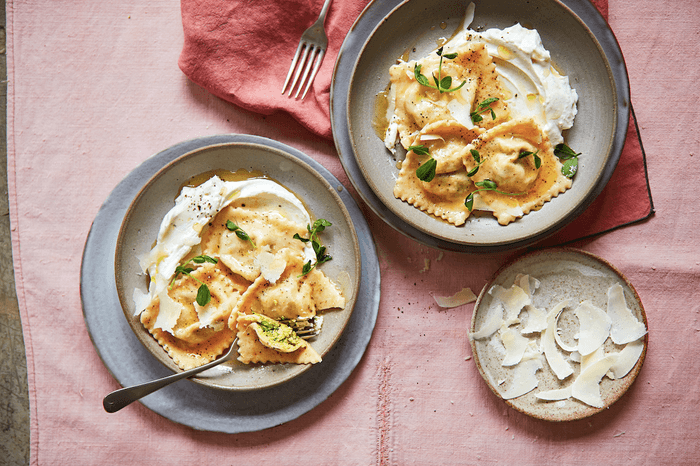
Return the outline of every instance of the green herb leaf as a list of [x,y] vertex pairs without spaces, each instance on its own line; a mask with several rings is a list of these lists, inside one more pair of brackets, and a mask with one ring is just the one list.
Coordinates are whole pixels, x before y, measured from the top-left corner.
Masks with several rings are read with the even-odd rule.
[[409,146],[409,150],[414,152],[417,155],[423,155],[421,156],[429,155],[429,151],[427,147],[423,145],[417,145],[415,146]]
[[573,158],[566,159],[563,164],[562,170],[562,174],[568,178],[572,178],[577,173],[578,167],[578,157],[571,157]]
[[191,259],[184,264],[177,266],[173,277],[170,284],[171,290],[174,285],[175,280],[182,274],[191,278],[200,283],[197,294],[196,301],[200,306],[205,306],[209,303],[211,296],[208,286],[191,274],[195,270],[191,267],[186,266],[191,262],[202,264],[206,262],[215,264],[218,263],[218,259],[205,255],[200,255]]
[[484,163],[481,159],[480,154],[477,150],[471,148],[470,152],[474,160],[477,164],[474,168],[473,168],[467,173],[468,177],[472,177],[478,172],[480,165]]
[[218,263],[218,259],[210,257],[211,256],[205,255],[199,255],[201,256],[197,256],[192,259],[192,262],[199,264],[201,264],[205,262],[216,264]]
[[416,176],[421,180],[425,182],[429,182],[433,180],[435,176],[436,172],[437,162],[435,159],[431,158],[425,162],[418,167],[416,171]]
[[561,169],[562,174],[568,178],[573,178],[578,169],[578,157],[582,153],[577,153],[565,144],[561,143],[555,146],[554,153],[563,163],[562,170]]
[[414,68],[414,74],[415,78],[419,84],[429,87],[437,89],[435,86],[431,85],[428,79],[421,72],[422,65],[418,64],[416,64]]
[[211,299],[211,295],[208,286],[203,283],[198,289],[196,301],[199,305],[203,307],[207,305]]
[[464,205],[471,212],[473,209],[474,198],[474,194],[481,191],[493,191],[503,195],[514,196],[522,195],[527,193],[510,193],[501,191],[496,188],[498,188],[497,183],[489,179],[485,179],[474,183],[479,189],[473,191],[466,197]]
[[534,152],[528,151],[523,151],[519,154],[518,159],[518,160],[526,157],[532,155],[534,160],[534,164],[536,169],[539,169],[541,165],[541,159],[538,155],[539,151],[539,148],[538,150]]
[[457,91],[466,84],[466,80],[462,82],[458,87],[451,88],[452,82],[452,77],[448,76],[442,78],[442,63],[444,58],[449,59],[453,59],[457,57],[458,53],[452,53],[443,55],[443,47],[440,47],[436,52],[440,57],[437,77],[434,73],[433,76],[434,85],[430,83],[429,79],[424,75],[421,72],[422,65],[416,64],[414,67],[414,76],[417,82],[422,85],[428,87],[438,90],[441,93]]
[[496,190],[498,186],[495,182],[489,179],[485,179],[485,180],[475,182],[476,187],[484,188],[488,190]]
[[465,206],[468,210],[470,213],[473,209],[474,198],[473,196],[476,191],[470,193],[465,200]]
[[577,153],[565,144],[561,143],[555,146],[554,150],[554,154],[560,159],[564,160],[581,155],[581,153]]
[[488,98],[478,104],[476,110],[470,113],[471,118],[473,123],[482,122],[483,118],[481,114],[488,111],[491,115],[492,119],[494,120],[496,119],[496,115],[494,111],[490,106],[492,104],[498,101],[500,98],[492,97],[493,98]]
[[302,238],[298,233],[293,236],[294,239],[297,239],[305,243],[310,242],[316,256],[316,263],[314,264],[310,261],[303,265],[301,277],[309,273],[313,268],[326,262],[332,260],[332,257],[326,253],[326,247],[322,245],[319,236],[327,227],[332,226],[332,223],[324,219],[318,219],[311,225],[307,225],[307,230],[309,233],[309,238]]
[[245,241],[249,241],[254,249],[257,248],[255,244],[248,234],[233,222],[227,219],[226,224],[227,229],[235,233],[238,238]]

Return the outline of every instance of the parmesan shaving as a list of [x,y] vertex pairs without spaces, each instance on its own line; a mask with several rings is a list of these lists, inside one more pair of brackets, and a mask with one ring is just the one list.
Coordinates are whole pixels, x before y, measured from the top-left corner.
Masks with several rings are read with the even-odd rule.
[[498,285],[494,285],[489,291],[492,296],[502,302],[505,308],[506,314],[505,321],[508,326],[518,323],[518,317],[522,309],[527,305],[531,304],[531,298],[521,287],[514,285],[507,289],[504,288]]
[[490,308],[485,321],[478,331],[470,334],[470,339],[483,339],[489,337],[499,329],[503,324],[503,307],[501,303],[498,303],[496,309]]
[[555,401],[564,400],[570,398],[572,390],[570,385],[559,389],[555,389],[547,391],[542,391],[537,393],[536,396],[538,399],[548,401]]
[[536,372],[544,367],[540,358],[524,361],[514,367],[514,372],[513,379],[510,385],[505,391],[501,392],[501,397],[506,400],[519,397],[535,389],[538,384],[538,380],[536,376]]
[[449,297],[439,296],[434,296],[435,301],[440,307],[447,308],[451,308],[474,302],[477,298],[470,288],[463,288],[462,290]]
[[615,361],[607,375],[613,379],[619,379],[627,375],[637,363],[644,349],[644,343],[642,339],[640,339],[629,343],[618,353],[612,353],[617,356]]
[[557,377],[562,380],[573,374],[573,369],[564,358],[557,348],[555,340],[556,328],[556,321],[559,314],[564,308],[570,305],[570,301],[568,299],[561,302],[549,311],[547,318],[547,328],[542,334],[542,339],[545,356],[550,367]]
[[513,366],[521,362],[523,356],[528,348],[529,343],[529,339],[523,336],[514,328],[506,327],[508,328],[501,328],[499,333],[506,350],[506,354],[502,362],[502,366]]
[[611,324],[611,320],[607,313],[601,309],[593,305],[590,301],[586,300],[580,304],[574,312],[579,321],[580,326],[579,335],[579,342],[577,350],[583,356],[590,354],[603,345],[607,339],[610,332]]
[[526,306],[527,318],[527,322],[525,326],[521,329],[521,333],[525,334],[536,333],[541,332],[545,330],[547,326],[547,319],[546,321],[547,313],[543,309],[537,308],[533,306]]
[[645,325],[637,320],[627,306],[624,295],[624,291],[620,284],[614,284],[608,290],[608,307],[607,311],[612,323],[610,335],[613,342],[619,345],[625,344],[639,339],[647,333]]
[[604,375],[608,372],[614,361],[615,357],[609,355],[589,366],[578,376],[572,385],[572,397],[589,405],[596,408],[604,408],[604,403],[601,396],[599,383]]
[[158,297],[160,302],[158,315],[155,322],[154,327],[173,334],[173,329],[184,307],[184,306],[174,300],[168,295],[167,288],[164,288],[158,295]]

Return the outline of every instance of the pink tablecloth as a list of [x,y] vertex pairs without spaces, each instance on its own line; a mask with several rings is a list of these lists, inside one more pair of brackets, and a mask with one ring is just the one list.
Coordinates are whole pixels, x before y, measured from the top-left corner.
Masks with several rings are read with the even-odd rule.
[[[33,464],[113,464],[117,456],[122,464],[253,463],[361,464],[565,463],[697,464],[700,459],[699,379],[700,305],[697,301],[700,272],[699,227],[696,187],[700,176],[697,128],[700,124],[697,51],[700,10],[694,0],[684,0],[664,5],[648,0],[609,0],[609,20],[625,55],[636,114],[645,147],[656,216],[647,222],[630,226],[575,244],[610,261],[625,273],[638,290],[649,317],[650,345],[643,371],[629,392],[609,410],[586,420],[559,425],[538,421],[513,411],[489,392],[471,360],[466,336],[472,305],[440,311],[430,293],[448,295],[466,286],[479,291],[493,272],[516,253],[473,257],[430,250],[398,234],[365,209],[376,240],[382,274],[382,299],[373,339],[359,367],[331,398],[297,420],[262,432],[232,435],[196,431],[173,423],[136,404],[112,416],[102,410],[101,397],[118,386],[94,350],[82,319],[79,289],[81,254],[90,225],[104,199],[126,174],[152,154],[188,138],[234,132],[266,136],[298,148],[325,165],[348,186],[332,142],[314,136],[284,113],[262,116],[239,109],[187,81],[177,64],[183,41],[180,4],[161,0],[149,3],[128,1],[113,3],[7,1],[8,58],[8,162],[14,264],[27,353],[31,410],[31,458]],[[432,260],[429,271],[423,271],[425,258]]]

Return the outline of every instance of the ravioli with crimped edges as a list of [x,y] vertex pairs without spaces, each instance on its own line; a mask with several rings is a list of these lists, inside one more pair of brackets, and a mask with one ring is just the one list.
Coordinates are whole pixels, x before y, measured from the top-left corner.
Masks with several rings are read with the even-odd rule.
[[[501,225],[506,225],[543,205],[571,187],[573,172],[565,169],[550,140],[550,134],[561,144],[561,130],[572,126],[573,115],[550,121],[557,112],[547,103],[545,94],[553,88],[567,97],[559,99],[575,111],[576,93],[568,85],[568,79],[554,71],[549,61],[549,53],[542,47],[538,33],[517,25],[502,31],[490,30],[482,34],[468,30],[424,58],[396,64],[389,69],[390,82],[384,139],[387,148],[397,155],[396,141],[406,150],[393,191],[394,196],[431,215],[458,226],[463,225],[474,210],[491,212]],[[513,77],[528,74],[535,84],[526,95],[520,95]],[[512,44],[513,37],[521,37],[530,44],[519,49]],[[523,74],[517,67],[527,67],[530,62],[535,71]],[[536,85],[541,73],[544,84]]]

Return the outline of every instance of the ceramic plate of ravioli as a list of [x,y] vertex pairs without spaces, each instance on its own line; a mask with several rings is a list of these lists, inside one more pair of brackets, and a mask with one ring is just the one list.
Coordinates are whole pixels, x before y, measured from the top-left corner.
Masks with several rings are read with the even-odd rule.
[[331,104],[331,115],[336,145],[349,178],[363,198],[378,215],[397,230],[425,244],[443,249],[465,252],[486,252],[517,248],[536,242],[558,231],[584,211],[603,189],[615,169],[624,143],[629,115],[629,84],[623,58],[613,34],[595,7],[586,0],[475,1],[474,18],[469,28],[481,32],[491,28],[506,29],[518,23],[529,29],[536,29],[556,68],[569,78],[570,84],[578,95],[577,114],[572,128],[563,132],[564,142],[580,154],[578,171],[570,189],[529,213],[504,226],[489,212],[472,212],[464,224],[457,226],[429,214],[394,196],[394,188],[400,172],[400,164],[385,146],[383,129],[376,115],[384,112],[378,98],[389,86],[389,69],[400,58],[407,61],[427,56],[460,28],[470,2],[462,0],[392,0],[371,3],[358,19],[345,40],[335,68]]
[[513,408],[532,417],[550,421],[567,421],[585,418],[606,409],[623,396],[639,374],[645,358],[648,344],[648,323],[642,303],[633,286],[620,271],[603,259],[585,251],[563,248],[530,253],[517,259],[501,268],[481,292],[475,305],[470,330],[470,342],[478,370],[491,390]]
[[[133,201],[156,174],[175,160],[187,154],[200,153],[218,154],[205,169],[222,168],[247,168],[242,166],[245,156],[237,157],[230,152],[223,156],[220,152],[227,145],[249,145],[257,150],[279,155],[278,163],[270,166],[270,173],[292,188],[298,188],[294,179],[333,188],[347,210],[359,242],[361,261],[360,285],[362,292],[356,295],[354,307],[340,337],[324,355],[322,362],[282,383],[261,389],[233,390],[187,381],[175,383],[141,399],[140,403],[148,409],[172,421],[199,430],[232,433],[252,432],[276,426],[293,420],[313,409],[325,400],[346,381],[361,359],[371,338],[379,306],[381,279],[377,254],[368,224],[354,199],[333,174],[312,158],[291,147],[273,140],[251,135],[227,134],[198,138],[181,142],[152,155],[135,168],[114,187],[95,217],[85,244],[81,266],[81,300],[86,327],[97,353],[118,384],[122,386],[131,386],[172,374],[174,369],[167,367],[140,341],[125,317],[116,287],[115,266],[116,245],[123,220]],[[345,262],[340,251],[336,251],[334,258],[323,266]],[[259,372],[274,372],[275,368],[255,367],[250,373],[254,376]],[[344,215],[334,211],[322,215],[339,215],[335,220],[342,226]],[[257,164],[277,156],[267,155],[256,161],[255,167],[264,168]],[[328,185],[306,172],[308,168],[324,179]],[[312,210],[320,206],[310,199],[307,204]],[[319,190],[314,196],[336,196]],[[306,190],[297,189],[297,194],[304,195]],[[152,238],[146,241],[149,247],[153,242]],[[176,189],[166,195],[174,196]],[[136,404],[130,409],[140,409]],[[289,161],[290,157],[300,162]]]
[[[333,258],[317,268],[335,283],[345,298],[345,308],[319,312],[323,317],[323,326],[320,334],[308,342],[322,358],[340,337],[352,313],[359,287],[361,268],[359,245],[351,217],[333,186],[306,163],[282,150],[255,143],[230,143],[209,146],[185,154],[165,166],[149,180],[130,205],[121,227],[115,254],[115,271],[117,287],[124,314],[136,336],[159,361],[174,371],[180,370],[160,344],[148,331],[135,311],[134,289],[147,291],[150,277],[141,270],[140,258],[146,257],[153,246],[165,215],[173,208],[175,200],[184,185],[200,185],[216,174],[221,180],[245,182],[265,180],[265,190],[274,182],[288,190],[301,201],[311,217],[311,222],[322,217],[332,224],[319,237]],[[223,364],[191,380],[212,387],[231,390],[262,389],[283,383],[301,374],[310,368],[311,364],[244,364],[235,360]],[[242,254],[251,255],[257,250],[241,239],[232,237],[233,247],[240,248]],[[221,244],[214,251],[221,251],[220,262],[238,266],[241,271],[247,270],[248,264],[241,265],[238,260],[245,261],[244,255],[226,262]],[[246,190],[238,185],[229,197],[235,198],[232,204],[243,203],[243,209],[252,208],[250,199],[238,202],[236,196]],[[290,203],[282,206],[282,215],[290,217],[297,212]],[[205,342],[208,347],[215,344],[220,332],[212,331],[214,336]],[[234,274],[236,286],[243,286],[241,276]],[[262,212],[253,216],[268,215],[263,211],[245,210],[242,212]],[[216,269],[229,270],[226,265],[217,264]],[[277,245],[282,240],[275,238],[268,240]],[[288,243],[303,245],[300,241],[292,239]],[[275,207],[286,201],[274,200]],[[160,258],[158,267],[162,268],[165,261]],[[269,195],[267,190],[257,197]],[[308,223],[304,222],[301,233]],[[199,237],[206,236],[203,230]],[[162,331],[167,338],[171,335]]]

